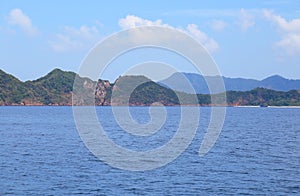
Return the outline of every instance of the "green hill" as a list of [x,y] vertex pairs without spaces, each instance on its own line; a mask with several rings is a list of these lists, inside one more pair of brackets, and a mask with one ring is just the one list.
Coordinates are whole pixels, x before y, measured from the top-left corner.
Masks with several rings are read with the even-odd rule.
[[27,95],[28,97],[28,92],[26,87],[25,84],[13,76],[4,72],[1,69],[0,72],[0,105],[7,104],[9,104],[20,103],[22,99],[24,99]]
[[1,105],[49,105],[53,104],[58,105],[71,105],[71,101],[73,85],[73,82],[76,74],[72,72],[65,72],[56,68],[45,76],[33,81],[22,82],[16,78],[0,70],[0,95]]
[[300,106],[300,91],[296,90],[293,90],[286,92],[277,91],[264,88],[257,88],[250,91],[243,92],[237,91],[229,91],[225,94],[227,94],[227,101],[229,105],[249,105],[258,106],[256,105],[265,106]]
[[[123,105],[142,106],[160,103],[164,105],[198,105],[196,104],[207,106],[211,105],[211,96],[206,94],[200,94],[194,95],[182,92],[174,91],[173,90],[162,86],[154,82],[143,76],[127,76],[119,77],[114,83],[104,80],[93,81],[88,78],[78,77],[77,89],[81,90],[77,92],[73,92],[73,83],[77,73],[63,71],[59,69],[55,69],[45,76],[36,80],[23,82],[11,75],[0,70],[0,105],[72,105],[72,94],[74,99],[73,105],[112,105]],[[227,105],[232,106],[240,105],[283,106],[300,106],[300,91],[296,90],[292,90],[287,92],[283,92],[262,88],[257,88],[252,90],[244,92],[238,91],[230,91],[226,92],[227,100]]]

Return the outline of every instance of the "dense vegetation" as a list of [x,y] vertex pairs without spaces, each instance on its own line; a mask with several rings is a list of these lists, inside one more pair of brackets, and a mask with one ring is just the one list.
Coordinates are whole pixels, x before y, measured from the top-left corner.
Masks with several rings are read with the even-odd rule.
[[150,104],[159,102],[165,105],[177,105],[179,104],[179,100],[176,94],[173,90],[166,88],[161,87],[161,86],[154,82],[150,81],[138,86],[133,92],[130,97],[130,101],[129,101],[133,106],[134,104],[141,105],[150,105]]
[[5,103],[10,104],[15,103],[19,103],[27,94],[28,93],[24,83],[23,83],[12,75],[7,74],[1,70],[0,71],[0,103],[4,104]]
[[66,105],[70,102],[71,94],[73,87],[73,83],[76,74],[72,72],[64,72],[58,69],[55,69],[45,76],[37,80],[31,81],[22,82],[10,75],[0,70],[0,103],[7,105],[27,104],[30,105],[48,105],[55,104]]
[[276,91],[264,88],[257,88],[250,91],[245,92],[233,91],[229,91],[225,94],[227,94],[227,101],[229,105],[251,105],[270,106],[300,106],[300,91],[298,90],[293,90],[286,92],[284,92]]
[[68,104],[71,97],[71,93],[73,88],[73,84],[76,74],[72,72],[64,72],[58,69],[55,69],[45,76],[36,80],[32,81],[29,81],[25,82],[26,86],[32,93],[34,98],[36,98],[38,102],[39,102],[46,105],[57,103],[55,104],[66,105]]
[[[84,91],[80,92],[73,92],[73,85],[76,74],[72,72],[67,72],[57,69],[55,69],[45,76],[36,80],[23,82],[12,76],[0,70],[0,105],[72,105],[72,94],[75,97],[76,105],[88,105],[92,104],[101,105],[111,105],[111,100],[114,105],[125,105],[129,102],[129,105],[148,105],[160,103],[164,105],[195,105],[199,103],[201,105],[211,105],[211,96],[206,94],[199,94],[195,95],[171,90],[156,83],[143,76],[126,76],[118,78],[114,83],[102,80],[95,82],[87,78],[78,77],[80,82],[76,84]],[[287,92],[276,91],[264,88],[256,88],[249,91],[230,91],[226,92],[227,101],[226,105],[235,106],[241,105],[280,106],[300,106],[300,90],[291,90]],[[86,101],[84,97],[88,95],[93,98],[92,103]]]

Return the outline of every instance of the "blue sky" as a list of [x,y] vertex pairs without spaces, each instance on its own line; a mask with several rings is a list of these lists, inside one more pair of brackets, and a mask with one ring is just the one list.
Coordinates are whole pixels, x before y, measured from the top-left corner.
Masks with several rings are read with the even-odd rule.
[[[207,48],[218,65],[222,75],[230,77],[240,77],[262,79],[274,74],[278,74],[291,79],[300,79],[300,1],[294,0],[261,0],[241,1],[237,0],[221,1],[212,0],[208,1],[164,1],[99,1],[11,1],[0,1],[0,69],[12,74],[23,80],[32,80],[44,75],[56,67],[66,70],[77,71],[81,62],[91,48],[99,41],[111,34],[127,28],[143,25],[166,25],[183,30],[193,37]],[[122,74],[119,69],[112,69],[105,75],[106,79],[114,80],[117,76]],[[132,62],[124,60],[121,66],[129,66]],[[182,71],[190,72],[194,70],[187,68]]]

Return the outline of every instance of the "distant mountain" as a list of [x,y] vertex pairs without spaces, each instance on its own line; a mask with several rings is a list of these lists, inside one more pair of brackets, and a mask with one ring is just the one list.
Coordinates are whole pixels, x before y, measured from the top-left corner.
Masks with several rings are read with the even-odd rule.
[[[95,105],[101,106],[110,105],[120,105],[145,106],[161,104],[170,106],[175,105],[198,105],[207,106],[211,105],[211,96],[208,94],[191,94],[174,90],[160,85],[143,76],[123,76],[118,78],[114,83],[104,80],[92,81],[91,79],[78,76],[76,73],[63,71],[59,69],[55,69],[43,77],[36,80],[23,82],[11,75],[0,70],[0,105]],[[293,90],[286,92],[277,91],[264,88],[256,88],[249,91],[226,91],[227,101],[227,105],[231,106],[242,105],[261,105],[266,106],[268,105],[287,106],[291,105],[296,106],[300,106],[300,90]],[[246,84],[256,85],[255,80],[234,79],[230,79],[230,84],[232,89],[241,88],[245,89]],[[276,76],[260,81],[273,88],[270,84],[280,87],[286,79]],[[187,74],[190,78],[191,83],[200,84],[196,81],[204,82],[204,78],[200,76]],[[177,77],[178,81],[175,81],[176,77],[171,77],[174,83],[181,85],[185,78],[181,73],[181,78]],[[211,77],[206,79],[213,81],[217,78]],[[204,86],[197,86],[203,90],[205,90]],[[220,94],[211,95],[217,98]],[[77,82],[74,84],[75,77]],[[72,88],[75,84],[75,89]]]
[[[234,78],[222,77],[224,82],[226,92],[227,91],[247,91],[251,90],[255,88],[265,88],[279,91],[300,90],[300,80],[289,80],[277,75],[275,75],[260,81],[259,80],[238,78]],[[194,90],[197,93],[204,94],[208,94],[210,93],[206,83],[206,80],[212,84],[216,84],[218,77],[212,76],[203,76],[198,74],[192,73],[175,73],[168,78],[159,82],[163,86],[176,90],[189,93],[193,93]],[[191,86],[187,84],[186,80],[190,82]]]
[[274,76],[269,77],[261,81],[260,82],[260,87],[276,90],[281,91],[298,90],[300,89],[300,80],[292,80],[286,79],[278,75],[274,75]]

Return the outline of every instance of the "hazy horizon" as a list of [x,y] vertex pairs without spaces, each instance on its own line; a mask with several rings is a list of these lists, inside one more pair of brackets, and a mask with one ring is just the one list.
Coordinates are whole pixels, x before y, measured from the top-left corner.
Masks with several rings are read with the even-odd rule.
[[[188,72],[174,72],[169,74],[168,77],[157,80],[153,79],[145,74],[146,75],[140,74],[129,74],[121,75],[117,77],[112,79],[103,78],[99,78],[99,79],[106,80],[113,82],[117,80],[118,78],[118,77],[129,76],[142,76],[147,77],[147,78],[152,80],[153,81],[158,82],[162,80],[166,79],[170,77],[174,74],[176,73],[191,74],[197,74],[203,76],[213,77],[215,75],[201,75],[200,73]],[[33,81],[45,76],[51,72],[56,69],[59,69],[66,72],[72,72],[77,73],[76,71],[70,70],[65,70],[61,68],[57,67],[55,68],[54,68],[48,72],[36,78],[26,80],[22,80],[12,73],[10,73],[4,70],[5,69],[0,69],[1,70],[8,74],[9,74],[15,77],[21,81],[24,82],[29,81]],[[286,79],[293,80],[300,80],[300,78],[288,78],[278,74],[273,74],[275,75],[270,75],[260,79],[253,78],[239,77],[233,77],[221,75],[222,76],[226,78],[237,79],[250,79],[260,81],[269,78],[269,77],[278,76],[282,77]],[[80,76],[83,77],[87,77],[85,76]]]

